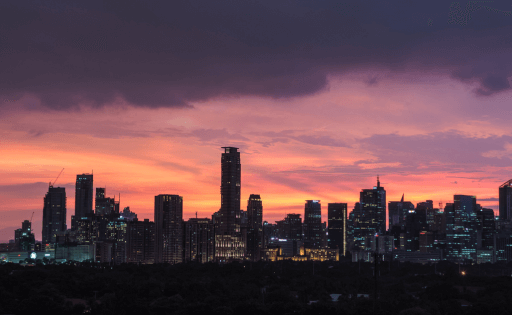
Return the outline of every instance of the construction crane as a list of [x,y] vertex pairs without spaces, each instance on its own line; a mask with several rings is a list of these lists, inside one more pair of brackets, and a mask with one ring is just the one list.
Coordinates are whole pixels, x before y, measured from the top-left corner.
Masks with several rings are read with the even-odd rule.
[[56,179],[55,179],[53,183],[51,182],[49,183],[49,187],[53,187],[56,182],[64,170],[64,168],[63,168],[58,175]]

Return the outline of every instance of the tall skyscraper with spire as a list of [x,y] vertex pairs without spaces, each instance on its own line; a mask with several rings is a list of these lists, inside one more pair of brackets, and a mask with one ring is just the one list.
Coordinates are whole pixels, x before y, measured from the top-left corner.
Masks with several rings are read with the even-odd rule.
[[216,260],[222,262],[243,259],[245,252],[245,246],[240,227],[240,203],[241,181],[241,174],[240,153],[236,147],[223,147],[224,151],[221,158],[221,207],[217,218],[220,222],[216,223],[217,229],[215,232],[215,252]]

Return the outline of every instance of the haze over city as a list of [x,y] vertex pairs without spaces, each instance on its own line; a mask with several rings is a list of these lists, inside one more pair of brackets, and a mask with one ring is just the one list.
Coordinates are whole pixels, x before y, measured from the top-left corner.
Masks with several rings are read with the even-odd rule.
[[349,212],[359,197],[360,189],[374,187],[377,174],[386,190],[388,201],[400,200],[403,193],[413,203],[424,201],[451,202],[454,194],[475,195],[483,207],[498,210],[498,186],[512,177],[511,89],[512,19],[509,2],[430,1],[422,3],[403,1],[392,5],[377,1],[363,3],[331,1],[257,2],[188,1],[180,3],[125,1],[61,3],[17,0],[0,2],[0,217],[0,240],[9,240],[17,228],[34,213],[32,225],[37,239],[41,234],[43,197],[61,170],[65,169],[54,186],[66,187],[68,226],[74,210],[74,187],[77,174],[94,172],[94,187],[106,187],[108,196],[121,195],[121,207],[127,206],[141,218],[153,218],[155,194],[177,194],[183,197],[183,218],[207,217],[220,208],[220,146],[240,147],[242,172],[241,187],[242,209],[250,194],[259,194],[263,201],[263,219],[272,223],[290,213],[303,213],[305,199],[348,203]]

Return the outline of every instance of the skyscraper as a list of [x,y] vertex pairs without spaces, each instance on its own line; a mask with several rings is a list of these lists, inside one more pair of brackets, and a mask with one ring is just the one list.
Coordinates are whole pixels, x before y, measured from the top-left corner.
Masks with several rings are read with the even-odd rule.
[[183,237],[184,245],[184,261],[186,262],[191,261],[205,263],[214,261],[214,230],[212,220],[207,218],[190,218],[188,221],[184,222],[184,239]]
[[363,189],[360,193],[360,201],[354,210],[353,221],[354,226],[352,231],[354,240],[354,248],[361,250],[369,250],[376,247],[372,243],[376,234],[383,234],[386,230],[386,191],[380,185],[379,177],[377,177],[377,186],[374,186],[373,189]]
[[334,249],[339,249],[339,253],[344,256],[346,255],[347,239],[347,203],[328,203],[328,244],[329,248]]
[[65,188],[59,187],[54,188],[50,184],[49,189],[44,198],[43,218],[42,237],[42,242],[45,244],[56,242],[56,236],[58,233],[65,232],[67,228],[66,223],[66,197]]
[[75,193],[75,214],[72,220],[72,230],[76,230],[76,220],[87,217],[91,217],[93,214],[93,174],[81,174],[77,176],[76,180]]
[[220,221],[215,232],[215,251],[216,260],[221,261],[239,260],[244,258],[245,247],[240,228],[240,202],[241,174],[240,153],[237,148],[231,147],[222,147],[226,151],[222,154],[221,161],[221,206],[218,217]]
[[306,200],[305,206],[304,221],[304,246],[307,248],[320,248],[321,246],[323,237],[322,232],[321,211],[321,207],[320,200]]
[[183,209],[183,197],[176,195],[159,195],[155,197],[155,209],[154,213],[155,229],[155,263],[181,263],[183,255],[183,225],[182,221]]
[[512,179],[502,184],[499,188],[499,219],[503,221],[510,221],[512,218]]
[[247,207],[248,224],[247,239],[247,253],[250,259],[254,261],[259,260],[261,256],[261,251],[263,248],[263,225],[262,214],[263,216],[262,201],[260,195],[251,194],[248,200]]
[[386,192],[384,188],[380,186],[380,182],[377,176],[377,186],[374,186],[373,189],[363,189],[360,193],[360,205],[362,214],[362,218],[363,222],[367,227],[368,233],[372,234],[379,233],[384,233],[386,230]]

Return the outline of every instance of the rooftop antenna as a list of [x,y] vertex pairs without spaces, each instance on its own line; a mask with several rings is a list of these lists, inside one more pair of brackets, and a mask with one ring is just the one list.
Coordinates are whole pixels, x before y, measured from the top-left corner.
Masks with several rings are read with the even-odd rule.
[[198,216],[198,212],[196,210],[196,220]]

